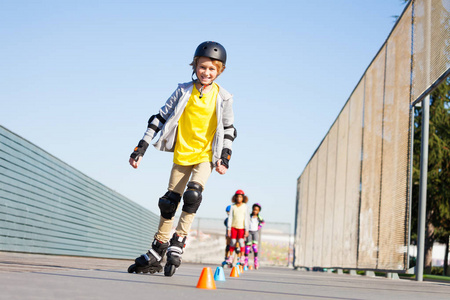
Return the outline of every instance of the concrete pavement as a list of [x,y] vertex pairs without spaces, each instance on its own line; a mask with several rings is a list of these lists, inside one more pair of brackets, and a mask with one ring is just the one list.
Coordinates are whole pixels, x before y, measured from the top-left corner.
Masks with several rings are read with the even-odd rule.
[[302,271],[295,271],[290,268],[264,267],[256,271],[246,271],[238,278],[229,278],[230,269],[225,269],[226,282],[216,282],[217,290],[203,290],[195,288],[203,267],[211,267],[213,273],[218,265],[182,264],[173,277],[166,277],[161,273],[151,275],[147,274],[136,275],[127,273],[127,269],[132,261],[107,259],[55,256],[0,252],[0,299],[44,299],[48,300],[59,299],[191,299],[225,300],[234,299],[385,299],[450,299],[450,284],[444,283],[418,282],[406,280],[398,280]]

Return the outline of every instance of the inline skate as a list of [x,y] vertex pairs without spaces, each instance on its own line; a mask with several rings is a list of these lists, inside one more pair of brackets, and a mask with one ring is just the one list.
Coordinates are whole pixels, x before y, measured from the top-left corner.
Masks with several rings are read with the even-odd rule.
[[147,253],[143,254],[135,259],[135,263],[131,265],[128,269],[128,273],[137,273],[135,274],[144,273],[149,273],[151,274],[162,271],[161,261],[167,249],[168,249],[169,243],[162,243],[155,239],[152,244],[151,250],[150,248]]
[[181,255],[183,254],[185,246],[186,238],[187,237],[184,237],[178,236],[175,232],[173,236],[169,242],[169,246],[167,249],[167,261],[164,268],[164,275],[167,276],[173,276],[173,275],[178,267],[180,266],[181,262]]

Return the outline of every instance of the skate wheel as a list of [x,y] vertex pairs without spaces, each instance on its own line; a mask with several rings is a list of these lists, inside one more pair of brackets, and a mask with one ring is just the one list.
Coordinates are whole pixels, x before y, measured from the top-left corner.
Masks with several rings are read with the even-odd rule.
[[128,269],[128,273],[135,273],[136,271],[136,266],[137,265],[134,264],[130,265]]
[[173,276],[174,272],[175,274],[176,267],[174,265],[170,264],[166,264],[164,268],[164,275],[167,276]]

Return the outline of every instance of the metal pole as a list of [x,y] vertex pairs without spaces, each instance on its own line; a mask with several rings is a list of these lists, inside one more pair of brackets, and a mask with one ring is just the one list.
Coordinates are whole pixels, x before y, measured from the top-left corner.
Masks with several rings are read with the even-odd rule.
[[[426,216],[427,192],[428,157],[429,139],[429,116],[430,96],[427,94],[422,103],[422,126],[421,149],[420,169],[419,192],[419,204],[418,237],[418,243],[416,267],[416,281],[423,281],[424,258],[425,250],[425,238]],[[427,1],[425,12],[426,17],[425,24],[426,28],[424,36],[425,48],[425,76],[427,87],[430,85],[430,67],[431,45],[431,1]]]
[[409,188],[408,211],[408,226],[407,249],[407,259],[406,264],[408,270],[410,267],[410,260],[411,252],[410,254],[411,236],[411,225],[412,205],[411,207],[412,201],[412,197],[413,175],[413,168],[414,146],[414,131],[415,129],[414,124],[415,124],[414,120],[414,116],[415,110],[414,106],[411,106],[410,115],[411,121],[410,128],[411,132],[410,137],[410,162],[409,160],[410,165],[409,168],[410,172],[409,177]]
[[428,96],[424,98],[422,105],[422,126],[421,149],[420,170],[419,193],[419,206],[418,239],[418,243],[416,267],[416,281],[422,281],[423,279],[424,256],[425,240],[426,213],[427,191],[428,156],[429,125],[429,109],[430,97]]

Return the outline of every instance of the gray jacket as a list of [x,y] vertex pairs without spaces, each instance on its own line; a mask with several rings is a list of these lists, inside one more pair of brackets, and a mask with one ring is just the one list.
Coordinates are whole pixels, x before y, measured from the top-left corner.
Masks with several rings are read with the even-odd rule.
[[[156,134],[161,131],[159,139],[153,144],[156,149],[163,151],[174,152],[177,134],[178,122],[184,110],[193,90],[193,81],[185,83],[179,84],[178,87],[165,103],[160,109],[158,114],[151,117],[148,122],[148,127],[142,139],[149,144]],[[232,95],[223,88],[219,86],[219,91],[216,103],[217,126],[216,131],[212,145],[213,163],[215,166],[219,159],[223,157],[224,153],[228,153],[231,157],[232,143],[237,136],[237,132],[233,125],[234,121],[234,116],[232,106],[233,100]]]

